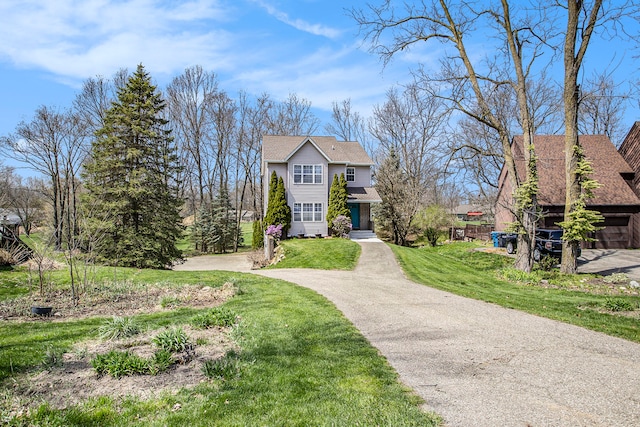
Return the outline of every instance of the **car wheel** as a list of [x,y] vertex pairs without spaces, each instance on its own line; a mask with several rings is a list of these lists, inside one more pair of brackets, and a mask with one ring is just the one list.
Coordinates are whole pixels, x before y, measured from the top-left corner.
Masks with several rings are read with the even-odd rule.
[[541,253],[539,249],[537,248],[535,248],[533,253],[533,257],[535,262],[539,262],[541,258]]
[[511,242],[508,242],[506,246],[506,250],[508,254],[514,254],[515,252],[515,250],[514,243],[510,241]]

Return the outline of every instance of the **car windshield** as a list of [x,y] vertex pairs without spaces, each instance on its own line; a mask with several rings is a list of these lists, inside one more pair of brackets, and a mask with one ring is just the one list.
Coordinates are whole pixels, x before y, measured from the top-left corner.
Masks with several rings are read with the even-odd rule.
[[551,240],[562,240],[563,230],[539,230],[538,235],[539,238]]

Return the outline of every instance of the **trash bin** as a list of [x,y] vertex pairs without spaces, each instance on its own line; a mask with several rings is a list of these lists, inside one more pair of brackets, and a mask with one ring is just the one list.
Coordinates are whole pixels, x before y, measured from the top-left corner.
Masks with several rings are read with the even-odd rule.
[[493,242],[493,246],[496,247],[500,247],[500,237],[502,233],[501,232],[493,231],[495,232],[491,232],[491,238]]

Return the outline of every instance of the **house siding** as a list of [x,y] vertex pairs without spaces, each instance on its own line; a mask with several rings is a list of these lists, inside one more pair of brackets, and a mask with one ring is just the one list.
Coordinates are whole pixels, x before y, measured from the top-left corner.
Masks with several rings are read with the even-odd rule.
[[[326,219],[328,190],[331,184],[329,181],[329,166],[326,159],[311,143],[307,142],[289,159],[288,168],[289,196],[287,201],[293,213],[294,207],[294,203],[322,203],[323,215],[323,222],[315,222],[293,221],[292,217],[290,233],[293,236],[300,234],[309,235],[321,234],[326,235],[328,231]],[[322,165],[323,169],[322,174],[322,184],[298,184],[294,183],[294,165]]]
[[[373,161],[358,142],[350,141],[338,142],[334,136],[290,136],[264,135],[262,148],[264,205],[265,212],[268,204],[268,183],[271,172],[275,170],[278,175],[284,178],[287,202],[292,211],[292,220],[288,236],[305,235],[328,235],[328,226],[326,219],[329,191],[334,175],[346,174],[346,167],[355,167],[355,180],[346,184],[352,189],[353,203],[359,203],[361,228],[372,229],[373,224],[370,218],[370,204],[379,202],[379,196],[371,184],[371,168]],[[296,184],[294,178],[294,165],[322,165],[322,184]],[[295,205],[299,203],[322,204],[322,221],[294,221]]]

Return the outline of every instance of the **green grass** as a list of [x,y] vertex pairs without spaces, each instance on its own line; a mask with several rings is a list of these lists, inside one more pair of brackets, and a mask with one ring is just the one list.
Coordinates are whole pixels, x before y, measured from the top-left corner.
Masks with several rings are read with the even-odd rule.
[[[312,291],[286,282],[249,275],[235,274],[233,279],[242,292],[224,305],[241,318],[233,335],[239,345],[238,355],[231,355],[228,366],[210,366],[212,376],[225,379],[201,383],[192,389],[185,389],[174,395],[167,394],[147,401],[132,398],[118,399],[107,396],[92,399],[82,404],[62,410],[43,405],[19,419],[3,420],[8,425],[95,426],[182,426],[237,426],[260,425],[297,426],[315,425],[328,426],[428,426],[437,424],[438,418],[419,409],[420,400],[398,382],[397,374],[357,330],[329,301]],[[94,318],[83,320],[52,322],[47,321],[3,322],[0,326],[0,376],[8,386],[10,377],[39,365],[46,350],[53,346],[62,351],[70,349],[73,344],[95,336],[104,319]],[[186,324],[196,315],[207,311],[182,308],[173,311],[135,316],[135,320],[143,328],[171,327]],[[194,276],[183,272],[165,272],[156,273],[174,282],[188,283]],[[207,272],[208,280],[217,283],[229,280],[229,272]],[[135,281],[140,279],[135,270],[127,270]],[[178,403],[181,410],[173,410]]]
[[361,250],[360,244],[347,239],[334,238],[332,239],[293,239],[285,240],[280,243],[284,250],[285,258],[270,268],[306,268],[330,270],[353,270],[357,263]]
[[[464,296],[496,304],[583,327],[640,343],[640,320],[628,317],[599,312],[596,308],[605,307],[610,296],[566,289],[567,281],[576,281],[576,276],[546,275],[554,281],[558,289],[533,286],[526,282],[528,275],[511,271],[511,275],[519,274],[522,281],[518,282],[497,279],[497,273],[513,264],[511,259],[500,255],[474,251],[474,245],[461,243],[428,248],[417,249],[391,245],[392,249],[408,277],[412,280],[425,285]],[[618,296],[616,300],[625,301],[636,308],[640,302],[640,296]],[[535,272],[532,281],[538,283],[541,272]]]

